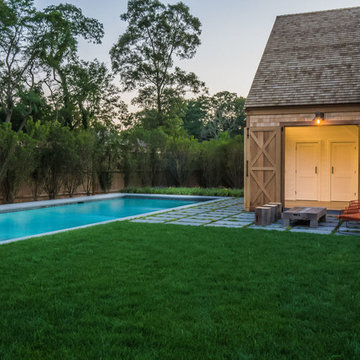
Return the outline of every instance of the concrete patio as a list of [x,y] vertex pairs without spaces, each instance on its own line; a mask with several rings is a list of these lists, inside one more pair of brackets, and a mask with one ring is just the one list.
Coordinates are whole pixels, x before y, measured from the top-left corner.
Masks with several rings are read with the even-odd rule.
[[360,223],[350,222],[346,225],[344,224],[340,227],[340,231],[335,231],[339,222],[335,215],[328,214],[326,222],[320,222],[318,228],[310,228],[308,223],[296,223],[287,228],[283,227],[281,220],[267,226],[258,226],[254,224],[254,212],[245,212],[243,198],[231,198],[213,201],[208,203],[201,203],[177,210],[163,211],[156,214],[145,216],[139,216],[129,220],[130,222],[145,223],[160,223],[195,226],[218,227],[245,228],[282,231],[297,232],[302,232],[320,234],[345,234],[360,235]]

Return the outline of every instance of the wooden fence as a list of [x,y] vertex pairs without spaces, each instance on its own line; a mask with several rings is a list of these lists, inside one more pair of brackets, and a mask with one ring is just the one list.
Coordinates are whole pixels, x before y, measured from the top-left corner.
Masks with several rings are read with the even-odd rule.
[[[24,184],[21,188],[19,192],[17,193],[15,202],[23,202],[34,201],[34,196],[30,185]],[[124,188],[124,177],[123,173],[119,172],[113,172],[113,178],[112,185],[109,191],[110,193],[117,192]],[[102,190],[98,181],[97,180],[93,187],[93,194],[101,194],[105,192]],[[74,193],[73,197],[86,195],[83,185],[80,185]],[[46,200],[49,198],[47,193],[43,191],[38,194],[37,200]],[[69,195],[63,188],[55,198],[65,198],[69,197]],[[0,194],[0,203],[4,203],[2,196]]]
[[[15,201],[16,203],[34,201],[34,195],[30,185],[25,183],[21,188],[19,192],[17,193]],[[112,183],[109,193],[113,193],[118,192],[125,187],[125,178],[123,172],[114,171]],[[138,173],[133,173],[130,177],[128,186],[135,186],[139,187],[146,186],[150,186],[150,184],[143,184],[141,181],[142,175],[139,171]],[[166,174],[163,172],[159,172],[159,178],[157,181],[156,186],[174,186],[174,184],[168,183],[166,180]],[[72,197],[85,196],[86,194],[83,185],[80,185],[74,193]],[[100,184],[97,180],[93,187],[92,194],[101,194],[105,193],[101,188]],[[196,175],[194,174],[191,178],[188,185],[189,186],[195,187],[200,185]],[[37,200],[45,200],[49,199],[47,192],[42,191],[37,195]],[[69,194],[63,188],[56,197],[57,199],[64,198],[68,198]],[[3,197],[0,194],[0,204],[4,203]]]

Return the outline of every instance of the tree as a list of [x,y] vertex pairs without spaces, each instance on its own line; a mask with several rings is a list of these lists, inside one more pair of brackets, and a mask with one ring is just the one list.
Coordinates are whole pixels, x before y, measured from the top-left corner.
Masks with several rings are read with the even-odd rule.
[[196,161],[198,157],[197,148],[198,143],[195,139],[187,137],[171,137],[168,141],[166,148],[166,168],[168,172],[173,178],[175,182],[176,186],[188,186],[191,174],[195,167]]
[[227,160],[224,162],[225,168],[225,173],[228,186],[235,188],[242,189],[244,185],[244,140],[242,135],[237,135],[229,142],[225,148],[225,153],[224,158]]
[[137,125],[132,128],[121,133],[121,160],[120,167],[124,172],[126,185],[128,185],[132,176],[136,176],[142,186],[156,186],[161,180],[163,169],[163,152],[165,148],[167,140],[167,136],[164,132],[162,128],[149,129],[139,125]]
[[92,194],[94,190],[94,185],[96,180],[98,157],[97,141],[94,129],[88,129],[79,131],[78,136],[79,145],[80,145],[78,150],[81,161],[82,175],[82,182],[84,190],[88,196]]
[[36,13],[32,0],[9,0],[7,1],[0,1],[0,106],[6,123],[10,123],[15,109],[18,104],[22,102],[22,106],[17,110],[22,119],[17,126],[16,130],[21,131],[24,126],[26,121],[32,110],[32,103],[37,102],[36,93],[32,91],[36,85],[34,65],[38,55],[39,50],[34,41],[38,30],[35,25],[34,20]]
[[33,159],[33,169],[29,177],[31,187],[34,199],[37,200],[39,194],[43,188],[44,182],[42,164],[43,149],[47,148],[47,139],[49,131],[49,122],[42,124],[40,120],[36,121],[29,120],[26,124],[26,134],[33,140],[35,145],[33,151],[34,152]]
[[113,127],[106,127],[100,124],[95,127],[96,139],[96,152],[98,180],[103,191],[107,192],[110,191],[113,179],[113,173],[118,167],[120,160],[120,137],[118,131]]
[[64,181],[64,176],[72,170],[72,165],[73,161],[77,161],[77,153],[76,153],[73,145],[74,137],[72,133],[68,127],[62,126],[57,122],[46,123],[46,140],[41,150],[41,159],[39,163],[39,167],[45,190],[47,193],[50,199],[54,199],[61,189]]
[[8,162],[4,172],[4,175],[0,182],[0,189],[6,202],[10,203],[14,202],[16,194],[19,189],[19,186],[25,182],[29,177],[35,166],[34,163],[34,153],[35,143],[29,136],[21,131],[17,132],[11,129],[11,124],[0,124],[0,162],[3,162],[6,158],[10,157],[10,161]]
[[142,106],[156,108],[158,115],[158,124],[163,125],[162,116],[166,100],[185,94],[187,90],[198,92],[206,85],[193,73],[187,73],[174,65],[174,59],[191,59],[195,54],[197,48],[200,44],[201,24],[198,18],[191,15],[187,6],[180,2],[174,5],[165,5],[157,0],[129,0],[128,5],[128,11],[121,15],[121,19],[128,22],[128,26],[124,34],[120,36],[119,40],[112,48],[110,52],[113,70],[120,75],[122,86],[125,91],[133,90],[139,88],[137,97],[134,101]]
[[220,136],[220,139],[211,139],[208,141],[203,141],[199,144],[200,150],[199,159],[200,181],[202,186],[207,187],[218,187],[222,185],[222,181],[224,173],[224,148],[230,139],[228,133],[223,134],[225,135]]
[[78,38],[82,38],[88,41],[99,45],[103,36],[103,25],[96,20],[84,16],[81,9],[69,4],[61,4],[56,6],[50,6],[44,9],[44,11],[37,14],[36,19],[37,25],[39,29],[39,34],[36,39],[37,46],[40,50],[40,55],[41,62],[47,71],[47,75],[44,81],[50,91],[52,100],[55,108],[56,120],[72,128],[74,127],[74,109],[75,105],[72,100],[68,74],[69,70],[68,65],[77,61],[77,54]]
[[64,188],[70,197],[72,197],[77,188],[82,184],[84,178],[84,174],[85,166],[84,159],[81,157],[82,153],[82,140],[80,135],[78,131],[73,131],[69,133],[69,137],[67,140],[67,147],[68,155],[65,162],[65,166],[64,171],[62,177],[62,181]]
[[204,126],[202,133],[203,138],[213,138],[217,139],[222,132],[228,131],[232,137],[243,132],[245,125],[245,114],[244,110],[245,98],[239,97],[234,93],[226,91],[216,93],[214,96],[206,98],[206,115],[204,121]]
[[197,139],[200,139],[204,121],[207,112],[206,107],[206,102],[204,101],[204,97],[198,97],[200,98],[188,100],[185,115],[184,113],[183,120],[184,128],[189,135],[193,136]]
[[69,64],[65,67],[64,72],[67,81],[71,102],[74,106],[73,119],[74,126],[79,125],[86,129],[95,122],[100,122],[105,125],[110,126],[115,122],[122,123],[126,123],[128,116],[128,112],[126,104],[120,98],[120,90],[113,84],[114,75],[109,71],[104,63],[100,63],[96,58],[93,62],[80,61]]

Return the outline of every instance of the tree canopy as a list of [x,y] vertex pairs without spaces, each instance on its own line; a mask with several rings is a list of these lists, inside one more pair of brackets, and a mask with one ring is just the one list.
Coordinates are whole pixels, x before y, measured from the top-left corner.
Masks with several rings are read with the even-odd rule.
[[104,34],[103,29],[103,25],[94,19],[88,18],[83,15],[81,9],[69,4],[62,4],[55,6],[49,6],[42,11],[37,13],[36,21],[38,26],[41,30],[37,40],[40,51],[39,59],[46,72],[46,77],[44,81],[52,95],[56,92],[58,93],[58,100],[57,105],[62,106],[56,109],[57,119],[72,128],[75,126],[74,121],[74,109],[75,103],[71,98],[72,95],[69,89],[69,67],[73,69],[78,59],[77,53],[78,43],[78,38],[82,38],[93,43],[99,44]]
[[[78,187],[82,185],[86,194],[91,194],[97,182],[105,192],[110,189],[114,171],[123,171],[126,184],[131,184],[132,178],[144,185],[188,185],[196,178],[201,186],[241,186],[243,131],[245,119],[244,108],[245,99],[225,90],[209,97],[203,82],[192,72],[186,72],[179,64],[194,57],[200,44],[201,23],[184,3],[164,4],[158,0],[129,0],[127,11],[120,18],[127,23],[127,28],[110,50],[111,69],[95,58],[86,61],[79,56],[79,41],[85,41],[94,44],[101,44],[104,34],[103,25],[97,20],[86,16],[81,9],[71,4],[52,5],[40,10],[35,7],[33,0],[0,0],[0,192],[6,201],[12,202],[24,181],[33,189],[34,199],[43,190],[52,198],[64,192],[72,196]],[[122,91],[138,91],[133,103],[137,105],[137,110],[130,114],[122,98]]]
[[160,125],[162,122],[161,115],[164,109],[164,104],[168,99],[184,95],[187,89],[198,93],[205,85],[193,72],[187,73],[175,64],[175,59],[190,59],[195,55],[197,48],[200,44],[201,24],[199,19],[191,15],[188,7],[182,3],[164,5],[157,0],[129,0],[128,5],[128,11],[121,15],[121,19],[128,23],[127,29],[120,37],[118,41],[112,48],[110,52],[113,70],[120,75],[121,82],[124,90],[138,90],[138,96],[134,102],[144,107],[153,107],[157,109]]
[[[10,123],[15,109],[22,99],[24,104],[29,101],[25,101],[26,95],[33,95],[32,91],[36,85],[34,75],[34,70],[35,61],[38,56],[38,48],[34,40],[38,32],[34,19],[36,12],[32,0],[13,0],[5,2],[0,1],[0,103],[5,122]],[[31,106],[27,107],[21,107],[21,114],[24,118],[31,113]],[[20,130],[24,125],[22,122],[18,129]]]
[[220,134],[226,131],[232,136],[243,133],[243,130],[245,126],[245,111],[244,113],[245,98],[236,96],[238,94],[225,91],[221,91],[210,97],[200,99],[205,103],[204,105],[206,109],[206,114],[204,118],[204,127],[202,131],[202,138],[218,138]]

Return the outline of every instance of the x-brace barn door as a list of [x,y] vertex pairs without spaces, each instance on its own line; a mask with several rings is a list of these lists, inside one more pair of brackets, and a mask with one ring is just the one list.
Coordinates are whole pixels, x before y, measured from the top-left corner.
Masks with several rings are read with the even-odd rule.
[[281,152],[282,144],[280,127],[266,128],[259,127],[257,128],[248,128],[246,132],[245,170],[245,208],[252,210],[257,206],[260,206],[269,202],[281,202],[281,191],[282,176],[281,171],[282,164],[281,157]]

